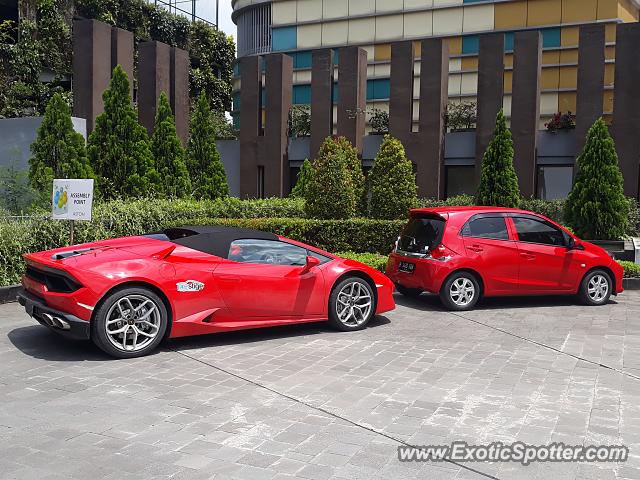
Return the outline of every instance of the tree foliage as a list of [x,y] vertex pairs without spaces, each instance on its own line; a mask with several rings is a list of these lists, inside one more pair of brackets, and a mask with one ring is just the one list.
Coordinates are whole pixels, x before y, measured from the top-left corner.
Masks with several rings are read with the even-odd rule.
[[297,175],[297,181],[290,194],[290,197],[297,198],[304,198],[307,187],[310,181],[313,174],[313,167],[311,162],[307,159],[305,159],[300,170]]
[[104,112],[96,118],[95,127],[88,140],[88,153],[91,164],[98,177],[98,184],[103,195],[107,198],[141,196],[154,192],[160,183],[160,179],[155,168],[148,135],[146,130],[138,121],[136,112],[132,105],[131,101],[128,76],[121,67],[117,66],[114,70],[109,87],[103,94]]
[[362,168],[362,162],[355,147],[351,144],[347,138],[343,137],[338,137],[328,146],[343,151],[346,157],[348,170],[352,183],[356,200],[356,213],[362,214],[366,214],[365,183],[365,177]]
[[225,170],[216,146],[216,134],[212,115],[206,95],[202,91],[192,115],[191,122],[187,164],[195,197],[203,199],[214,199],[228,196],[229,190]]
[[416,181],[411,161],[406,157],[405,149],[399,140],[387,135],[384,140],[376,157],[368,178],[369,203],[368,210],[370,218],[387,219],[398,219],[406,217],[409,209],[416,207],[418,202]]
[[345,149],[339,147],[339,140],[328,137],[323,144],[319,152],[318,157],[313,163],[313,172],[304,193],[306,214],[311,218],[324,219],[346,219],[354,216],[356,212],[357,198],[350,169],[348,155]]
[[574,185],[566,203],[565,217],[569,225],[579,237],[594,239],[616,239],[624,236],[628,222],[629,203],[624,195],[622,174],[620,170],[614,141],[611,136],[604,120],[598,119],[589,131],[584,149],[577,159],[577,173]]
[[36,141],[31,145],[32,156],[29,161],[29,179],[31,187],[41,195],[41,200],[44,202],[51,197],[53,178],[90,179],[95,177],[87,156],[84,137],[73,129],[70,108],[60,94],[55,94],[47,105],[42,123],[38,129]]
[[185,151],[178,136],[170,104],[166,93],[162,92],[159,98],[153,133],[151,139],[151,151],[154,157],[156,170],[160,176],[162,186],[160,190],[168,197],[183,197],[191,195],[191,182],[186,163],[186,156]]
[[513,163],[514,150],[511,133],[507,126],[504,114],[501,110],[497,116],[495,129],[493,137],[484,154],[481,172],[481,178],[476,201],[477,205],[517,208],[521,199],[517,175]]

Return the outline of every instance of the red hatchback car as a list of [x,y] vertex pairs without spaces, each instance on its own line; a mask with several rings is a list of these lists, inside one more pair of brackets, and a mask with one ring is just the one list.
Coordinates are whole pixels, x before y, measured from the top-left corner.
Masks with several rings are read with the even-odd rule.
[[490,207],[450,207],[412,210],[409,221],[396,243],[388,261],[386,272],[401,293],[408,296],[418,295],[424,291],[439,294],[444,305],[451,310],[471,310],[481,297],[527,295],[578,294],[581,300],[588,305],[605,305],[611,296],[622,292],[623,269],[603,248],[580,240],[558,224],[540,215],[522,210]]
[[57,333],[78,339],[90,339],[109,355],[122,358],[142,356],[154,350],[164,338],[185,336],[326,320],[336,329],[350,331],[365,328],[373,316],[395,309],[392,282],[380,272],[356,261],[341,258],[301,243],[261,231],[220,227],[183,227],[167,229],[160,233],[102,241],[24,255],[27,266],[18,298],[28,314]]

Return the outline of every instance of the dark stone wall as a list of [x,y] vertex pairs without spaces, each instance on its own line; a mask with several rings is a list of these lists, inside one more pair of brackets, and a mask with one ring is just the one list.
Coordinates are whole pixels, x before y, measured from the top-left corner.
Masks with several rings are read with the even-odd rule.
[[477,111],[476,146],[475,177],[476,185],[480,183],[483,156],[493,136],[498,112],[503,108],[504,90],[504,57],[505,39],[504,34],[489,34],[480,37],[479,59]]
[[257,194],[258,143],[262,128],[261,115],[261,98],[262,76],[260,68],[261,57],[256,56],[240,58],[240,68],[242,83],[240,102],[241,127],[240,132],[240,192],[241,198],[254,198]]
[[605,69],[605,25],[601,24],[581,26],[579,38],[579,56],[577,86],[577,96],[576,129],[578,141],[576,156],[583,150],[586,134],[595,121],[603,115]]
[[157,104],[159,96],[164,91],[170,97],[171,57],[171,48],[169,45],[156,41],[140,42],[138,49],[138,111],[139,121],[145,126],[150,136],[153,133]]
[[316,156],[323,142],[327,137],[332,135],[333,129],[333,96],[334,74],[334,55],[331,49],[315,50],[312,55],[311,111],[311,116],[312,124],[310,154],[312,158]]
[[405,41],[392,44],[391,57],[391,80],[390,89],[393,94],[390,99],[389,110],[389,125],[390,133],[400,140],[407,140],[411,136],[413,119],[414,64],[415,54],[413,41]]
[[180,138],[183,146],[187,146],[189,134],[189,111],[190,107],[189,86],[189,75],[190,59],[187,51],[172,46],[170,56],[170,90],[169,94],[171,106],[174,116],[178,135]]
[[523,196],[528,197],[535,195],[537,150],[536,152],[538,130],[540,118],[540,87],[542,44],[542,37],[540,31],[534,31],[516,32],[515,40],[511,127],[514,145],[514,166],[519,179],[520,189]]
[[346,137],[356,148],[362,154],[363,138],[365,132],[366,116],[365,112],[366,106],[367,74],[367,53],[364,49],[357,47],[346,47],[339,50],[340,61],[338,71],[339,91],[337,129],[338,135]]
[[613,129],[620,165],[624,178],[624,189],[626,195],[637,198],[639,193],[640,163],[640,56],[639,52],[640,42],[640,23],[631,23],[617,25],[614,110]]
[[73,86],[74,106],[73,110],[74,116],[86,118],[88,135],[93,129],[95,124],[95,118],[102,113],[104,109],[102,95],[109,83],[111,75],[111,51],[112,33],[111,26],[101,22],[93,20],[80,19],[73,22]]
[[118,65],[120,65],[128,76],[130,84],[130,94],[133,100],[134,72],[134,38],[133,33],[116,27],[112,27],[111,36],[111,71]]

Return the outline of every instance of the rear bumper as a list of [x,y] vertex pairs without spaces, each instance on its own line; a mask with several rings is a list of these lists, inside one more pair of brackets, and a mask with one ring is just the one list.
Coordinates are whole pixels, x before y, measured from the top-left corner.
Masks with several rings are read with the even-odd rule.
[[27,292],[24,289],[18,292],[17,298],[20,305],[24,306],[26,313],[44,326],[57,333],[68,338],[83,340],[90,339],[90,323],[73,315],[49,308],[43,300]]
[[[407,288],[414,288],[433,293],[439,293],[442,284],[452,270],[451,262],[442,262],[435,260],[406,257],[393,253],[389,257],[385,273],[394,283],[399,284]],[[401,261],[411,262],[415,264],[415,269],[413,273],[406,273],[399,270],[399,265]]]

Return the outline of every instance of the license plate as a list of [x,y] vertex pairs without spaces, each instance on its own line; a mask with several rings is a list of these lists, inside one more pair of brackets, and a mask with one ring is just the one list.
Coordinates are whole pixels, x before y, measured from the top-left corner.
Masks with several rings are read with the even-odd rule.
[[399,271],[412,274],[415,270],[415,265],[414,263],[406,262],[400,262],[399,267]]

